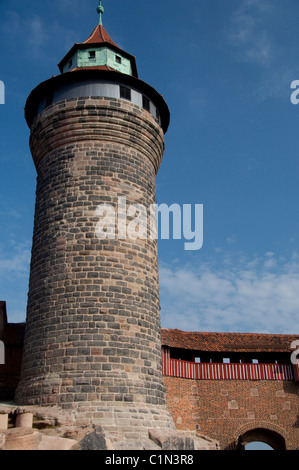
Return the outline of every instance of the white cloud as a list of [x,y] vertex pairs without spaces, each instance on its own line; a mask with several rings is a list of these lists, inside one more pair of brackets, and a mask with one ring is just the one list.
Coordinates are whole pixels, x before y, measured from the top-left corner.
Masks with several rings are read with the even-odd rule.
[[22,43],[26,45],[29,49],[29,54],[35,53],[43,47],[47,41],[49,37],[47,33],[41,18],[37,14],[29,18],[24,18],[17,13],[13,11],[8,11],[6,17],[2,23],[1,28],[6,37],[11,40],[22,39]]
[[49,55],[49,45],[52,50],[54,46],[64,47],[68,51],[78,38],[78,34],[75,30],[69,29],[57,21],[48,22],[38,15],[34,15],[27,18],[13,11],[7,11],[6,15],[0,25],[1,31],[6,39],[12,44],[17,44],[20,40],[23,45],[23,51],[32,59],[39,59],[42,54],[43,57],[46,49]]
[[5,250],[3,247],[0,247],[0,279],[5,279],[19,277],[29,276],[29,272],[30,258],[31,252],[29,247],[29,243],[23,243],[19,244],[13,244]]
[[290,333],[294,334],[298,333],[299,305],[299,259],[294,255],[292,259],[288,261],[279,259],[274,253],[268,253],[263,257],[244,262],[239,261],[228,268],[224,265],[216,266],[210,263],[203,264],[199,267],[191,266],[173,266],[161,265],[160,270],[161,315],[163,327],[195,331],[224,331],[274,333]]
[[264,19],[267,17],[266,12],[270,10],[269,3],[265,0],[243,0],[237,10],[233,12],[228,38],[230,44],[234,49],[239,59],[255,63],[263,66],[267,65],[272,61],[274,53],[274,49],[271,36],[267,30]]
[[290,87],[293,80],[299,76],[299,68],[297,64],[286,64],[282,67],[280,62],[277,66],[272,68],[271,72],[262,77],[256,88],[254,95],[257,101],[263,101],[269,99],[277,98],[282,99],[286,102],[289,102],[292,91]]
[[49,36],[43,23],[41,18],[36,15],[24,21],[24,25],[27,30],[29,34],[27,39],[29,47],[34,49],[38,48],[39,49],[43,47],[48,40]]
[[0,244],[0,300],[6,301],[7,305],[8,319],[9,322],[23,322],[25,319],[27,298],[29,275],[30,266],[31,242],[17,242],[11,241],[5,246]]
[[[0,215],[1,217],[5,217],[17,219],[21,219],[22,217],[22,216],[18,211],[5,201],[0,201]],[[1,159],[2,161],[2,156]]]

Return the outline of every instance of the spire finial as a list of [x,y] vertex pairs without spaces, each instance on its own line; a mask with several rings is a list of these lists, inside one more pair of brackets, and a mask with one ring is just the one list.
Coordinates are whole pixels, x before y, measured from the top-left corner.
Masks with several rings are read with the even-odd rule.
[[102,16],[104,12],[104,9],[101,3],[101,0],[99,2],[99,6],[97,7],[97,11],[99,15],[99,25],[102,25]]

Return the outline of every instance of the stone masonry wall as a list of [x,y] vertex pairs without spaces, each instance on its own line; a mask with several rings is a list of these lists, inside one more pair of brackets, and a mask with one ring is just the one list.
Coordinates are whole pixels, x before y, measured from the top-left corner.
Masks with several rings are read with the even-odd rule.
[[30,144],[38,174],[32,256],[22,375],[15,399],[19,404],[57,405],[75,412],[78,424],[93,423],[132,432],[139,427],[168,426],[173,427],[173,423],[166,409],[165,389],[162,381],[157,246],[156,240],[144,239],[98,239],[95,232],[99,217],[96,212],[98,205],[104,203],[117,206],[119,196],[125,196],[128,204],[139,203],[148,208],[155,201],[155,180],[164,150],[163,131],[149,113],[124,100],[83,98],[59,102],[45,109],[32,125]]
[[177,429],[184,430],[196,430],[201,433],[219,441],[222,449],[232,448],[237,442],[240,435],[257,428],[262,428],[279,434],[285,439],[287,450],[293,450],[299,447],[299,384],[294,382],[275,381],[193,380],[169,377],[164,377],[164,383],[166,388],[168,408],[173,417]]

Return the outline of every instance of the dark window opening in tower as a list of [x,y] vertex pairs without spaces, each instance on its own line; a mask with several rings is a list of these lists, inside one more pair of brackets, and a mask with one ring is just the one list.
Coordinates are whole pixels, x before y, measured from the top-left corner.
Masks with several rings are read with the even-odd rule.
[[94,51],[89,51],[89,60],[95,60],[96,56],[96,52]]
[[53,102],[53,90],[49,90],[51,91],[48,91],[47,95],[46,95],[45,108],[52,104]]
[[159,111],[156,107],[156,120],[160,125],[161,120]]
[[71,67],[73,63],[72,59],[71,59],[68,64],[69,69]]
[[121,98],[131,101],[131,89],[127,87],[123,86],[120,86],[120,98]]
[[115,57],[115,61],[119,64],[121,64],[122,61],[120,56],[116,55]]
[[148,112],[150,109],[150,103],[149,99],[144,96],[143,97],[143,108],[147,110]]

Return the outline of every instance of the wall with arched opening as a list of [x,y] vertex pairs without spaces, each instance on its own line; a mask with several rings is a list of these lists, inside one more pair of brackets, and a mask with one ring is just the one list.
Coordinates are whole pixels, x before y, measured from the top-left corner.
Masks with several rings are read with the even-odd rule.
[[243,434],[239,436],[238,441],[238,450],[245,450],[247,445],[255,442],[264,443],[271,447],[274,450],[286,450],[286,446],[285,439],[282,435],[275,431],[275,430],[263,427],[256,427],[258,428],[253,428],[246,431]]
[[183,430],[195,430],[219,442],[221,449],[237,449],[240,436],[245,435],[247,440],[254,438],[253,430],[263,429],[265,433],[254,436],[263,439],[267,438],[267,443],[275,443],[276,447],[285,448],[289,450],[295,450],[299,443],[299,404],[298,400],[299,388],[297,382],[272,380],[270,381],[260,380],[194,380],[174,377],[164,376],[164,383],[166,388],[168,408],[172,415],[177,428]]

